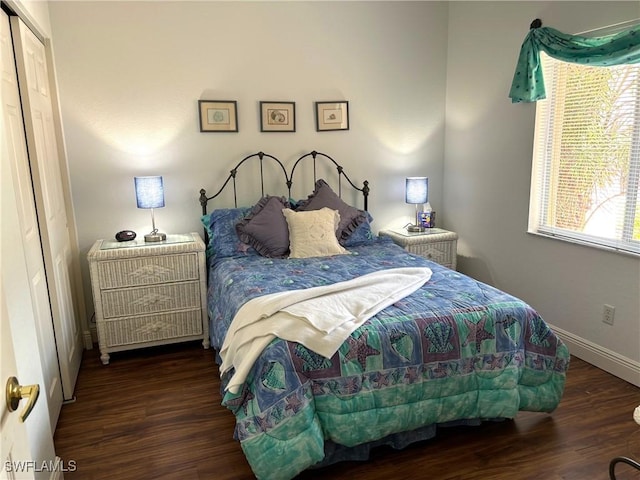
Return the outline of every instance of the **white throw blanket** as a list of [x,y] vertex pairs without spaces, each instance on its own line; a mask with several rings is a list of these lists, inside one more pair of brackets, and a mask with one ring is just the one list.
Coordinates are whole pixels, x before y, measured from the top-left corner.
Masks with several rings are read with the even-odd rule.
[[276,337],[296,342],[327,358],[331,358],[353,331],[378,312],[415,291],[430,279],[432,271],[425,267],[406,267],[375,272],[330,285],[276,293],[254,298],[243,305],[236,314],[231,324],[220,352],[222,363],[220,370],[221,375],[233,368],[235,371],[226,388],[230,392],[237,393],[257,358],[267,345]]

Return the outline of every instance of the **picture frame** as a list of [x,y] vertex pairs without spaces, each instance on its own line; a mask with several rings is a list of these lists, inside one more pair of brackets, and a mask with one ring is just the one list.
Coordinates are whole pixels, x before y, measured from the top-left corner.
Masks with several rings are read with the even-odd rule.
[[260,101],[260,132],[296,132],[295,117],[295,102],[285,101]]
[[199,100],[198,103],[199,110],[200,132],[238,132],[237,100]]
[[320,101],[315,102],[316,124],[316,129],[318,132],[323,131],[328,131],[349,130],[349,116],[348,101]]

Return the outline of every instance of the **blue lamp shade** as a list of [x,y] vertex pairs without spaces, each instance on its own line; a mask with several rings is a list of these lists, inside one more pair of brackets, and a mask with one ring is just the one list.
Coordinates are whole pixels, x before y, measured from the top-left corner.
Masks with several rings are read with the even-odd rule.
[[137,207],[146,209],[151,208],[160,208],[165,206],[164,197],[163,180],[162,176],[145,176],[143,177],[134,177],[136,195]]
[[163,180],[161,176],[145,176],[143,177],[134,177],[135,188],[137,204],[137,208],[151,209],[152,227],[152,231],[144,237],[146,242],[158,242],[166,240],[166,234],[159,232],[155,225],[154,208],[165,207],[164,197]]
[[406,203],[413,204],[423,204],[428,202],[428,177],[406,177]]

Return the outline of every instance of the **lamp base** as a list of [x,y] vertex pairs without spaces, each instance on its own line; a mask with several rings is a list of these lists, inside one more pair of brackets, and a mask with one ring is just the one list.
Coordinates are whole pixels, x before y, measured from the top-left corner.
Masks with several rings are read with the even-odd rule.
[[423,227],[419,225],[411,225],[407,226],[407,231],[413,233],[424,232],[424,227]]
[[144,236],[145,242],[150,242],[150,243],[154,242],[158,242],[166,240],[166,233],[152,232]]

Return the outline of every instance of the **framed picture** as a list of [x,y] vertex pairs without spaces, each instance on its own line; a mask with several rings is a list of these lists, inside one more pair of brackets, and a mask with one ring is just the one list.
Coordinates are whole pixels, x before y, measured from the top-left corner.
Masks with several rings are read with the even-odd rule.
[[295,132],[295,102],[274,102],[260,101],[260,118],[261,132]]
[[199,100],[200,132],[238,132],[237,105],[237,101],[227,100],[216,101],[212,100]]
[[349,122],[348,101],[333,101],[331,102],[316,102],[316,131],[322,131],[349,130]]

